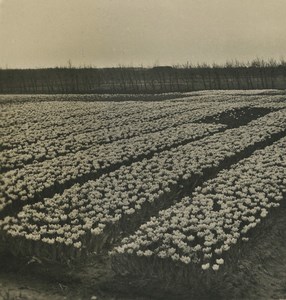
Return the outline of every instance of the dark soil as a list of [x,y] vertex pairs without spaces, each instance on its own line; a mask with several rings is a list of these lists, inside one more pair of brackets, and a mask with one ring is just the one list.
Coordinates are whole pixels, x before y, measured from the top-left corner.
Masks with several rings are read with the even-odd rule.
[[[98,257],[85,264],[68,267],[43,263],[34,259],[30,260],[26,259],[19,260],[9,255],[2,255],[0,262],[0,299],[51,299],[55,300],[62,299],[92,299],[115,300],[180,299],[184,300],[191,299],[187,287],[170,286],[162,289],[165,284],[150,278],[124,278],[116,276],[111,270],[110,261],[107,256]],[[237,264],[233,268],[233,272],[225,274],[224,289],[220,289],[218,294],[214,294],[210,291],[204,291],[203,297],[196,297],[196,299],[212,299],[216,298],[223,299],[286,299],[286,204],[284,207],[276,208],[269,220],[255,233],[241,253]]]
[[228,126],[228,128],[235,128],[240,126],[245,125],[251,121],[259,118],[262,117],[271,112],[275,110],[273,109],[268,108],[248,107],[244,107],[244,108],[232,110],[228,110],[213,116],[209,116],[202,119],[201,122],[206,123],[224,124]]

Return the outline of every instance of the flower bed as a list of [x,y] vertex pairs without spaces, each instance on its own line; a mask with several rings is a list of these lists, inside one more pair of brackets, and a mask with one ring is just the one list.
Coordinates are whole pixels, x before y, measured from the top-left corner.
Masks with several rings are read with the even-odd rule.
[[87,150],[74,153],[42,162],[28,165],[21,169],[6,172],[0,182],[0,213],[5,207],[13,202],[17,202],[33,201],[50,193],[54,193],[76,182],[85,181],[89,178],[95,178],[111,169],[115,169],[124,164],[128,164],[139,159],[152,156],[155,153],[186,143],[205,137],[225,128],[225,125],[202,124],[190,123],[192,124],[182,125],[175,128],[170,128],[157,133],[152,133],[129,139],[128,141],[119,141],[108,145],[91,147]]
[[53,253],[55,257],[67,256],[69,252],[62,250],[68,247],[74,253],[99,251],[120,233],[122,221],[126,221],[135,228],[140,220],[142,209],[146,209],[152,215],[152,209],[156,209],[156,204],[174,198],[178,189],[191,188],[190,183],[195,184],[205,176],[224,168],[234,161],[248,155],[258,147],[262,147],[266,144],[286,134],[286,109],[270,114],[251,122],[247,125],[217,133],[192,143],[159,153],[152,158],[133,163],[129,166],[122,166],[118,170],[102,176],[97,180],[91,180],[82,185],[77,184],[52,198],[47,198],[40,202],[24,206],[21,212],[15,217],[7,217],[2,223],[2,234],[5,239],[9,236],[16,240],[20,240],[23,245],[19,250],[25,253],[33,253],[35,248],[38,252],[45,249],[45,244],[50,250],[46,253]]
[[214,280],[227,270],[231,272],[234,252],[228,255],[229,250],[239,252],[243,242],[247,242],[252,235],[255,228],[272,212],[272,208],[279,207],[286,192],[286,139],[285,137],[270,146],[256,151],[249,157],[241,161],[229,169],[221,171],[216,177],[205,182],[194,190],[192,194],[166,210],[160,211],[159,216],[152,218],[144,224],[132,235],[123,239],[120,245],[113,250],[113,266],[120,274],[139,274],[143,276],[156,274],[162,278],[171,277],[175,280],[182,280],[189,284],[197,285],[203,281]]
[[[245,111],[248,117],[244,124],[256,116],[251,111],[256,109],[253,103],[246,103],[242,101],[238,103],[229,103],[217,105],[213,105],[186,103],[175,106],[161,108],[161,102],[158,108],[154,107],[150,113],[142,113],[123,117],[125,110],[121,111],[122,117],[114,116],[108,111],[109,118],[105,119],[102,115],[99,120],[97,115],[84,115],[77,118],[70,118],[67,120],[61,120],[61,126],[54,126],[50,120],[45,128],[39,128],[37,123],[30,127],[26,124],[19,133],[15,134],[7,131],[3,138],[2,143],[3,150],[0,157],[0,170],[3,172],[24,166],[34,162],[47,160],[89,148],[97,144],[104,144],[113,142],[118,140],[127,139],[147,133],[160,131],[168,128],[190,123],[208,118],[214,118],[219,120],[221,116],[228,114],[230,116],[225,124],[235,127],[242,123],[243,119],[237,120],[233,117],[239,111]],[[265,114],[274,108],[262,107],[260,114]],[[72,119],[72,123],[68,122]]]

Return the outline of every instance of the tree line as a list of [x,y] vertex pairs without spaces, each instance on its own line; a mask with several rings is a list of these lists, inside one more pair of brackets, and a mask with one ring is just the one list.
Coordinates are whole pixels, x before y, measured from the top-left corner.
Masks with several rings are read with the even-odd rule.
[[128,67],[120,66],[112,68],[96,68],[92,67],[76,68],[70,64],[68,67],[40,69],[0,69],[0,93],[24,93],[29,94],[44,93],[48,94],[61,93],[151,93],[184,92],[200,90],[233,89],[286,89],[286,60],[277,61],[272,59],[266,61],[259,58],[247,63],[242,63],[236,60],[220,65],[216,64],[210,65],[204,63],[195,65],[189,64],[169,66],[137,67]]

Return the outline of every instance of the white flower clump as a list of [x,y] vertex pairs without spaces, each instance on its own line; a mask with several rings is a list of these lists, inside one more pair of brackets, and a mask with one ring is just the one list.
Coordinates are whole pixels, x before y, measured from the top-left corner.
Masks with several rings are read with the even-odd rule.
[[[9,125],[9,120],[15,120],[9,126],[5,123],[2,145],[6,148],[3,152],[0,162],[3,169],[12,169],[18,167],[22,167],[27,163],[40,160],[52,159],[57,156],[75,152],[87,148],[96,143],[108,143],[119,139],[128,138],[174,126],[196,121],[207,116],[212,116],[224,111],[249,106],[249,101],[236,101],[231,97],[204,97],[190,98],[195,101],[181,100],[152,103],[137,103],[125,102],[120,105],[113,103],[88,103],[71,102],[63,108],[61,102],[46,103],[36,104],[26,103],[22,105],[22,111],[16,110],[18,114],[10,110],[4,112],[4,118]],[[252,101],[251,105],[264,103],[263,98],[258,101]],[[214,99],[212,102],[206,101],[210,98]],[[219,106],[214,102],[219,99]]]
[[[250,157],[241,161],[228,170],[221,171],[216,178],[206,181],[201,187],[197,187],[190,197],[186,197],[170,208],[160,212],[157,218],[153,218],[139,228],[134,235],[124,239],[119,247],[123,247],[125,253],[130,253],[134,255],[152,249],[152,255],[163,259],[168,258],[174,261],[180,261],[184,263],[200,263],[202,270],[209,270],[218,271],[225,263],[223,255],[240,240],[245,241],[249,240],[247,233],[261,222],[261,217],[266,217],[270,208],[279,206],[279,202],[283,199],[282,193],[286,193],[286,137],[262,150],[258,150]],[[116,247],[111,254],[115,255],[121,254]],[[189,257],[190,261],[185,259]],[[172,249],[171,253],[168,249]]]
[[24,168],[5,173],[4,177],[4,181],[0,187],[0,198],[5,193],[5,199],[4,203],[10,200],[21,200],[26,201],[33,198],[36,194],[40,194],[44,189],[51,188],[58,183],[63,184],[69,180],[79,178],[91,172],[95,174],[101,170],[115,164],[119,164],[127,160],[135,159],[141,155],[146,155],[153,151],[158,151],[165,147],[171,146],[175,144],[205,136],[217,131],[225,125],[199,124],[190,124],[182,125],[175,128],[170,128],[157,133],[146,134],[141,137],[130,138],[126,144],[125,140],[116,142],[108,145],[98,146],[61,157],[55,158],[51,160],[29,165]]
[[[169,111],[165,112],[156,107],[148,114],[142,114],[142,110],[135,115],[128,115],[124,119],[124,113],[121,111],[114,114],[109,108],[107,111],[110,119],[106,119],[104,107],[96,106],[98,107],[92,107],[87,111],[86,107],[81,110],[76,109],[73,111],[68,111],[69,115],[66,116],[61,110],[56,116],[54,115],[43,122],[36,121],[36,128],[30,127],[24,131],[25,127],[23,129],[23,133],[19,132],[11,137],[11,131],[9,136],[9,140],[3,145],[9,148],[3,151],[0,160],[0,164],[3,169],[10,169],[23,166],[28,162],[38,160],[51,159],[59,155],[74,153],[80,150],[89,148],[94,144],[111,142],[120,139],[139,135],[150,129],[157,130],[157,128],[148,122],[145,125],[143,122],[149,121],[175,113],[183,112],[186,107],[170,107]],[[85,122],[84,125],[87,132],[81,132],[85,129],[79,128],[80,121],[77,117],[84,117]],[[56,125],[61,127],[55,128],[51,131],[51,127]],[[112,134],[109,132],[112,128]],[[55,138],[60,136],[62,138]],[[113,115],[115,119],[112,119]]]
[[[145,159],[128,166],[122,166],[118,170],[102,176],[97,180],[92,180],[82,185],[76,184],[71,189],[66,189],[62,195],[57,194],[53,197],[31,205],[26,205],[16,217],[5,220],[1,226],[7,233],[13,236],[24,236],[31,233],[37,236],[41,233],[41,240],[45,242],[72,244],[79,249],[84,245],[87,232],[98,237],[104,232],[106,225],[115,226],[125,214],[129,218],[141,210],[142,206],[162,201],[172,192],[172,188],[178,185],[180,181],[200,178],[204,171],[217,166],[227,158],[234,156],[250,145],[263,141],[271,134],[278,133],[286,128],[286,114],[284,109],[254,121],[245,126],[208,136],[195,142],[156,154],[150,159]],[[146,240],[139,240],[139,245],[146,247],[154,240],[159,239],[165,233],[166,227],[172,229],[173,233],[165,236],[167,242],[172,241],[172,248],[179,249],[183,255],[167,252],[167,256],[171,256],[173,260],[187,262],[186,256],[190,258],[192,262],[199,262],[202,256],[206,261],[219,258],[221,254],[235,244],[240,236],[239,227],[242,222],[248,222],[243,230],[247,231],[255,226],[260,220],[251,218],[247,221],[241,218],[249,218],[248,214],[241,216],[241,211],[245,206],[242,202],[233,212],[229,202],[224,202],[231,197],[232,188],[224,195],[224,179],[213,187],[215,191],[214,196],[205,196],[212,195],[212,187],[204,186],[201,193],[198,189],[191,206],[185,205],[191,202],[188,198],[179,205],[176,217],[169,218],[167,210],[165,216],[160,216],[167,222],[161,226],[154,218],[155,230],[152,226]],[[19,169],[21,181],[15,180],[13,172],[7,172],[5,179],[5,197],[1,196],[0,205],[7,204],[6,194],[9,201],[17,200],[19,194],[23,201],[42,191],[46,187],[52,187],[56,178],[47,163],[47,172],[43,176],[34,175],[27,179]],[[63,183],[70,178],[80,178],[87,169],[89,173],[91,156],[83,159],[78,152],[80,160],[76,161],[77,169],[73,166],[74,161],[68,161],[65,167],[56,169],[57,182]],[[217,129],[216,125],[194,125],[189,128],[202,128],[210,132]],[[223,216],[213,210],[213,205],[217,200],[223,209]],[[101,161],[105,167],[115,162],[109,159]],[[264,193],[257,194],[260,203],[265,200]],[[98,162],[92,161],[95,169],[100,167]],[[184,130],[187,126],[182,126],[182,135],[184,138]],[[204,240],[193,247],[189,245]],[[133,253],[132,247],[125,251]],[[121,160],[127,157],[124,152]],[[182,240],[185,235],[190,239]],[[215,256],[212,250],[216,246]],[[245,191],[238,189],[239,194]],[[150,251],[143,254],[148,256]],[[193,134],[197,136],[195,129]],[[166,254],[161,252],[162,257]],[[254,206],[252,209],[258,211]],[[214,233],[217,227],[218,231]]]
[[67,135],[71,134],[71,138],[76,133],[83,133],[87,130],[92,134],[92,130],[113,128],[114,130],[118,126],[122,126],[136,122],[150,121],[159,117],[163,117],[169,114],[183,112],[185,108],[190,108],[191,104],[183,104],[178,106],[177,104],[168,102],[163,103],[159,102],[155,104],[143,102],[138,105],[138,103],[127,102],[119,103],[110,102],[84,103],[71,101],[64,103],[56,101],[57,102],[33,103],[26,103],[22,105],[11,105],[10,109],[4,110],[3,115],[4,134],[3,146],[12,146],[23,145],[27,146],[28,142],[42,141],[53,138],[63,134]]

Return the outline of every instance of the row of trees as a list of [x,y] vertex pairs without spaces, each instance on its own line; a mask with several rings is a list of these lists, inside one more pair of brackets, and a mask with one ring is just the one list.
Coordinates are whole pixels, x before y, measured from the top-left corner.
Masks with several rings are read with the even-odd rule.
[[166,66],[156,66],[149,68],[139,67],[127,67],[121,66],[113,68],[74,68],[71,64],[65,68],[39,69],[11,70],[0,70],[0,93],[150,93],[173,92],[181,92],[212,89],[267,89],[269,88],[286,89],[286,61],[282,60],[278,62],[274,60],[265,61],[260,59],[256,59],[247,63],[242,63],[235,60],[222,65],[212,64],[214,65],[200,64],[195,66],[188,63],[184,65]]

